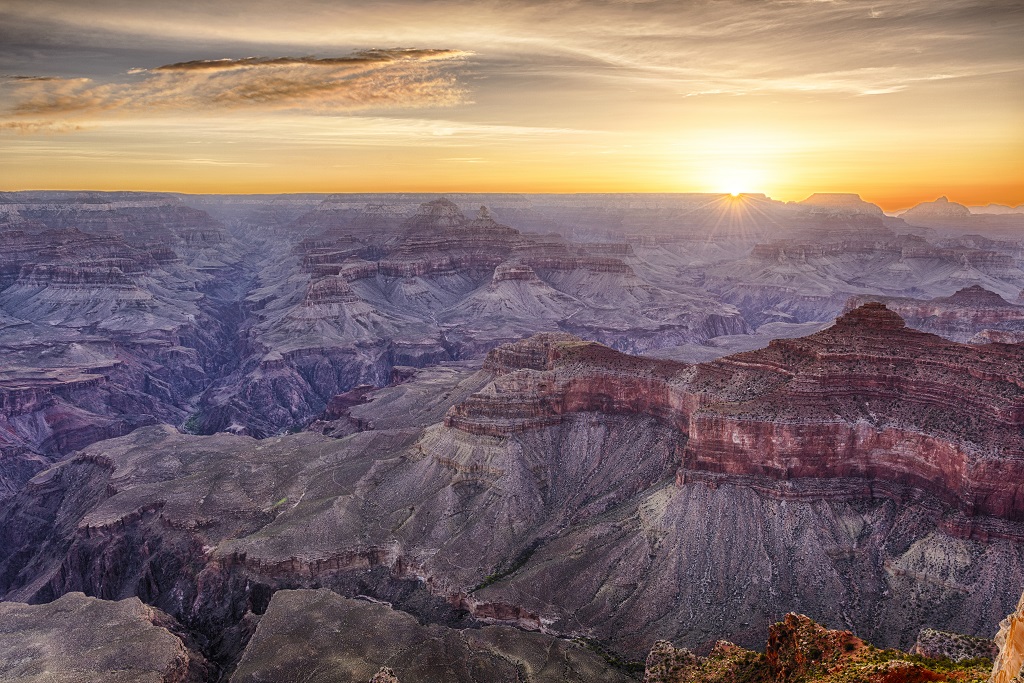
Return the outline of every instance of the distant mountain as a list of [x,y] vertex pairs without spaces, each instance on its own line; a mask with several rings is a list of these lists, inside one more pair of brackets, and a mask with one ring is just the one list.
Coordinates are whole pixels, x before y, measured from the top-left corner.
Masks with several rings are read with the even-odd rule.
[[1020,204],[1015,207],[1001,204],[990,203],[984,206],[969,206],[968,208],[972,214],[979,215],[994,215],[1017,214],[1024,214],[1024,204]]
[[806,199],[796,203],[800,205],[873,215],[881,217],[885,214],[880,207],[864,200],[857,193],[814,193]]
[[915,219],[934,220],[955,220],[971,217],[971,212],[967,207],[961,204],[949,201],[947,197],[943,196],[932,202],[923,202],[902,213],[900,217],[908,222],[913,223]]

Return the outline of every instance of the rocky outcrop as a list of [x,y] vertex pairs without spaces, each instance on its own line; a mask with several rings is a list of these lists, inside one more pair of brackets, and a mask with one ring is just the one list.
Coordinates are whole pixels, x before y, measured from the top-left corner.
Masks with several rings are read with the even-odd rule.
[[69,593],[43,606],[0,601],[0,679],[30,683],[94,683],[98,681],[113,683],[196,683],[213,679],[216,673],[201,655],[183,641],[180,627],[172,618],[132,597],[116,602],[87,597],[81,593]]
[[898,650],[877,650],[848,631],[829,630],[803,615],[791,613],[770,627],[767,643],[763,654],[744,649],[726,641],[719,641],[707,657],[696,657],[687,650],[675,648],[668,642],[657,642],[648,657],[644,683],[725,683],[739,680],[755,683],[827,683],[837,681],[859,681],[865,683],[925,683],[931,681],[978,681],[985,665],[976,661],[952,666],[940,656],[923,654],[912,657]]
[[382,667],[373,677],[370,681],[370,683],[401,683],[395,674],[393,670],[388,667]]
[[949,201],[947,197],[943,196],[932,202],[923,202],[900,214],[901,218],[913,224],[917,221],[952,221],[970,219],[971,211],[964,205]]
[[471,683],[484,680],[496,683],[517,683],[525,679],[539,683],[626,683],[630,678],[607,664],[602,657],[581,644],[502,626],[462,630],[418,623],[412,616],[375,601],[346,599],[325,590],[286,590],[275,593],[231,679],[232,683],[253,683],[270,680],[301,680],[310,683],[329,683],[335,681],[372,681],[376,683],[432,683],[443,680],[455,683]]
[[1016,610],[1005,618],[1000,624],[999,630],[995,638],[995,643],[998,648],[998,654],[995,659],[989,683],[1016,683],[1024,677],[1024,596],[1022,596]]
[[[1024,349],[1001,345],[982,348],[957,344],[906,328],[904,321],[880,304],[870,302],[840,317],[833,327],[805,338],[773,341],[767,349],[730,356],[693,368],[675,362],[632,357],[577,339],[545,335],[493,351],[484,366],[496,374],[493,383],[449,411],[445,425],[470,433],[499,436],[557,424],[563,415],[585,412],[647,415],[673,426],[688,437],[678,479],[683,482],[691,471],[782,482],[807,479],[868,480],[897,496],[903,486],[928,492],[969,520],[975,516],[1024,521],[1024,492],[1017,483],[1024,474],[1024,373]],[[968,520],[963,532],[976,532]]]
[[910,327],[961,342],[976,341],[984,342],[1005,340],[1009,343],[1019,335],[1024,335],[1024,307],[1009,302],[998,294],[977,284],[959,290],[952,295],[928,300],[863,295],[851,298],[845,306],[848,311],[870,301],[879,302],[902,317]]
[[824,209],[873,215],[881,218],[884,214],[880,207],[864,200],[857,193],[814,193],[798,203],[802,205]]

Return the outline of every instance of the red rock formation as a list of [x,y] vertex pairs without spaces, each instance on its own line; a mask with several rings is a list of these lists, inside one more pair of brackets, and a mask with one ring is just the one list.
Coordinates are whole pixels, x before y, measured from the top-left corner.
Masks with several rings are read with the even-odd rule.
[[587,411],[652,415],[688,434],[680,478],[689,470],[776,480],[805,479],[867,479],[926,491],[968,517],[981,516],[1024,520],[1024,347],[997,345],[978,347],[960,344],[907,328],[903,320],[880,304],[869,303],[839,318],[833,327],[805,338],[773,341],[767,349],[730,356],[698,367],[630,356],[562,335],[542,335],[492,351],[484,367],[496,375],[492,383],[449,411],[445,424],[468,432],[498,436],[558,423],[562,414]]
[[959,290],[951,296],[925,300],[891,297],[860,296],[851,298],[845,306],[848,311],[870,301],[876,301],[884,304],[903,318],[909,326],[925,331],[935,333],[957,341],[974,341],[975,336],[985,333],[989,341],[1000,341],[999,335],[1003,333],[1010,334],[1009,342],[1013,344],[1014,332],[1024,332],[1024,307],[1009,302],[997,294],[977,285]]

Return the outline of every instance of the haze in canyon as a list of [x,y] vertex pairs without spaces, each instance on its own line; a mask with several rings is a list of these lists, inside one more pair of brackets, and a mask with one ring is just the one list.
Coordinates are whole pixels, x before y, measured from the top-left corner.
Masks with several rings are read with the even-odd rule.
[[400,683],[466,682],[824,683],[1013,682],[1024,664],[1024,227],[1024,7],[1015,0],[628,2],[235,2],[10,1],[0,4],[0,680],[39,683]]

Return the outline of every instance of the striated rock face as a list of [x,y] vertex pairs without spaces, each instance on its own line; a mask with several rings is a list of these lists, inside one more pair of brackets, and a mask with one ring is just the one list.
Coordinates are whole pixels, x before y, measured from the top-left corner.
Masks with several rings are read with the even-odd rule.
[[976,342],[1003,341],[1016,344],[1016,336],[1024,336],[1024,307],[1010,302],[998,294],[977,284],[962,289],[950,296],[926,300],[893,297],[861,296],[850,298],[845,309],[850,310],[870,301],[880,302],[903,318],[910,327],[961,342]]
[[173,632],[181,629],[171,618],[134,597],[116,602],[100,600],[77,593],[69,593],[43,606],[0,601],[0,680],[32,683],[195,683],[209,680],[216,673],[201,656]]
[[999,630],[995,638],[995,643],[999,650],[998,655],[995,659],[989,683],[1017,683],[1024,674],[1024,627],[1024,596],[1022,596],[1016,610],[1005,618],[1000,624]]
[[[226,239],[210,216],[156,198],[131,207],[84,203],[78,198],[51,208],[27,202],[11,215],[34,216],[31,228],[0,233],[0,330],[0,454],[13,464],[0,470],[0,498],[22,485],[44,462],[102,439],[123,435],[138,426],[162,421],[179,424],[185,420],[191,399],[234,361],[230,339],[239,314],[232,300],[245,286],[244,276],[226,287],[219,279],[239,275],[237,244]],[[76,216],[88,230],[74,228]]]
[[700,367],[688,385],[702,403],[691,416],[686,468],[783,479],[810,477],[857,477],[909,485],[929,492],[969,517],[978,515],[1020,520],[1024,514],[1020,489],[1014,482],[1022,465],[1021,421],[1024,417],[1024,381],[1021,348],[998,345],[980,348],[961,345],[905,328],[902,320],[880,304],[867,304],[839,318],[833,327],[804,339],[775,341],[766,350],[734,356]]
[[[563,413],[557,423],[493,438],[438,424],[452,404],[462,405],[496,378],[465,364],[424,370],[402,384],[337,401],[336,410],[362,430],[337,439],[306,432],[259,441],[235,435],[186,436],[168,427],[150,427],[92,446],[36,475],[16,496],[0,505],[0,594],[7,600],[44,602],[76,589],[108,600],[138,595],[213,642],[226,637],[241,642],[276,590],[326,587],[341,595],[387,601],[424,622],[459,629],[482,623],[513,625],[549,634],[602,640],[618,658],[641,658],[659,638],[705,651],[723,636],[750,648],[777,617],[791,609],[827,617],[888,645],[911,646],[923,625],[987,636],[1016,600],[1005,589],[1024,580],[1024,552],[1009,522],[994,520],[987,539],[951,535],[947,510],[926,494],[891,497],[880,483],[853,479],[803,479],[784,482],[689,471],[678,481],[686,437],[666,420],[631,411]],[[227,665],[243,650],[236,644],[216,660]],[[384,662],[377,662],[356,680],[367,680]]]
[[204,394],[192,418],[198,432],[229,430],[261,437],[307,422],[323,411],[331,397],[361,384],[384,385],[395,365],[421,366],[481,357],[494,347],[541,331],[567,331],[631,352],[681,343],[699,343],[715,335],[743,333],[748,329],[740,314],[697,288],[667,278],[662,268],[639,260],[628,243],[577,243],[560,236],[522,233],[498,222],[485,206],[470,218],[453,202],[444,198],[422,203],[411,215],[335,200],[292,226],[298,235],[287,261],[263,276],[257,291],[249,298],[253,311],[238,369]]
[[[689,437],[681,462],[680,482],[692,471],[778,481],[813,479],[859,479],[885,485],[898,498],[901,485],[928,492],[964,516],[1024,521],[1024,440],[1024,349],[1008,346],[971,347],[908,329],[902,319],[879,303],[868,303],[840,317],[833,327],[806,338],[773,341],[767,349],[730,356],[692,369],[677,363],[625,356],[594,344],[560,337],[543,336],[493,351],[484,366],[498,375],[490,385],[450,411],[445,425],[470,433],[497,436],[557,424],[563,415],[591,411],[652,416],[671,425]],[[976,532],[969,520],[962,532]]]

